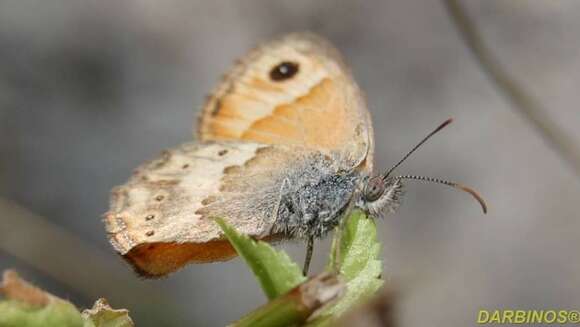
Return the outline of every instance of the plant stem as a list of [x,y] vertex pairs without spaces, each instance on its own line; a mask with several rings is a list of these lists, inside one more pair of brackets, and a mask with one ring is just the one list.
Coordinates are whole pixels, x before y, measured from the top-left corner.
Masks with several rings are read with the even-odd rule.
[[479,64],[483,72],[487,74],[499,92],[501,92],[511,104],[535,130],[542,138],[556,153],[561,159],[569,164],[580,178],[580,148],[569,134],[565,133],[547,113],[537,100],[533,97],[511,76],[505,70],[485,42],[480,32],[470,18],[458,0],[442,0],[453,24]]
[[303,323],[319,308],[342,295],[345,288],[344,284],[338,280],[337,275],[326,273],[322,273],[312,278],[301,284],[284,295],[255,310],[231,325],[231,327],[261,327],[290,326]]

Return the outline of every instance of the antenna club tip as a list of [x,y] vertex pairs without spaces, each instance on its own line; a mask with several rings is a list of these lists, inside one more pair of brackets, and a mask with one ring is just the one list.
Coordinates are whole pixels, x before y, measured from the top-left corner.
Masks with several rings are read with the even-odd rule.
[[488,210],[487,204],[486,203],[482,196],[477,193],[477,192],[470,188],[459,184],[455,184],[455,186],[472,195],[475,199],[480,205],[484,214],[487,214]]
[[448,125],[453,122],[453,118],[450,118],[446,120],[435,129],[428,137],[429,137],[446,127]]

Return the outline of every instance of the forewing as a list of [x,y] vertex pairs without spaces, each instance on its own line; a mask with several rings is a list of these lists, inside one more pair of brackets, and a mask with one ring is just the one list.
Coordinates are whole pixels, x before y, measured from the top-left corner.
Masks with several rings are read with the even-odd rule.
[[[352,167],[360,165],[367,157],[369,158],[362,167],[367,170],[372,169],[372,127],[366,105],[359,89],[345,66],[339,53],[325,39],[309,34],[292,34],[264,45],[251,52],[234,67],[210,97],[203,110],[198,125],[198,135],[201,141],[218,140],[243,140],[271,144],[293,144],[321,150],[341,151]],[[295,76],[287,80],[275,81],[270,76],[271,69],[284,62],[296,63],[299,68]]]

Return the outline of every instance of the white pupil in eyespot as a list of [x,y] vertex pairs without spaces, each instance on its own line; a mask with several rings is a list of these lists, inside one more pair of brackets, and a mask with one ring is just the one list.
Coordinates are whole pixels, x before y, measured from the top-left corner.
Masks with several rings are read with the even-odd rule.
[[270,72],[270,76],[271,80],[276,81],[283,81],[291,78],[298,72],[299,68],[298,63],[288,61],[284,61],[274,67]]

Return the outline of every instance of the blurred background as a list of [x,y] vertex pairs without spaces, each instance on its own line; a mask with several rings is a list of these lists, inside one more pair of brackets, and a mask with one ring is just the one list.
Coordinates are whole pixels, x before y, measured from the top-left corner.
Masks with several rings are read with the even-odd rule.
[[[27,279],[81,307],[88,307],[99,297],[106,297],[113,307],[127,307],[138,326],[222,326],[266,301],[250,272],[239,259],[224,263],[190,266],[162,280],[139,280],[108,244],[100,215],[108,210],[109,189],[126,181],[134,167],[167,148],[192,139],[192,128],[205,97],[234,61],[258,43],[287,32],[309,30],[329,38],[342,52],[366,95],[376,131],[376,167],[388,168],[430,130],[450,116],[456,122],[432,140],[398,170],[402,172],[458,180],[480,191],[491,208],[486,217],[467,195],[436,185],[410,184],[401,211],[379,222],[387,281],[400,291],[399,305],[401,326],[447,325],[460,326],[475,325],[478,309],[580,309],[580,261],[579,176],[492,84],[465,45],[441,2],[435,1],[213,1],[78,1],[2,0],[0,6],[0,271],[13,266]],[[541,103],[547,114],[580,145],[580,110],[578,104],[580,77],[580,2],[574,0],[532,1],[483,0],[462,2],[488,44],[510,74]],[[325,265],[328,247],[327,240],[315,249],[314,272]],[[280,245],[301,263],[305,246],[293,243]]]

